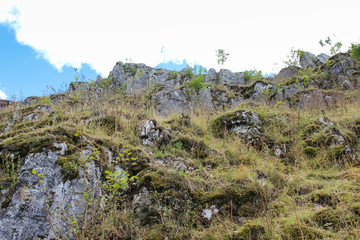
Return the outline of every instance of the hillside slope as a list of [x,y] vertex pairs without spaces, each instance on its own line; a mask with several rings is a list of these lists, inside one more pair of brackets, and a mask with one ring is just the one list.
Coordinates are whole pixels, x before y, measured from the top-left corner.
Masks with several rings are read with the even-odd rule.
[[107,79],[99,77],[95,82],[73,82],[65,94],[55,94],[48,97],[30,97],[21,102],[0,101],[0,239],[248,239],[360,239],[360,169],[359,164],[360,140],[360,65],[345,52],[325,59],[306,53],[310,57],[302,59],[301,67],[283,69],[275,78],[257,78],[225,70],[216,71],[212,69],[203,75],[186,68],[179,72],[151,68],[143,64],[117,63]]

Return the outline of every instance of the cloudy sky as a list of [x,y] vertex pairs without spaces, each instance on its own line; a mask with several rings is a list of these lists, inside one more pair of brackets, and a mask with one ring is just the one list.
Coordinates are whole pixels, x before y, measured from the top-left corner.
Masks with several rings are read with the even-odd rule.
[[[255,68],[267,73],[277,73],[283,66],[282,61],[286,58],[292,47],[309,51],[317,54],[324,52],[318,42],[328,36],[343,43],[342,51],[347,51],[351,42],[360,42],[359,21],[358,11],[360,4],[357,0],[315,0],[292,1],[288,0],[254,0],[250,1],[230,0],[213,1],[209,0],[185,0],[181,1],[159,0],[136,0],[132,1],[112,0],[97,1],[93,0],[30,0],[0,0],[0,99],[14,95],[25,97],[32,95],[42,95],[50,85],[57,89],[73,80],[75,75],[84,75],[84,80],[95,79],[97,74],[107,76],[116,62],[130,59],[134,62],[141,62],[153,67],[161,63],[171,61],[180,63],[184,60],[191,64],[195,62],[208,68],[220,69],[216,62],[215,50],[220,48],[231,54],[223,67],[235,71],[241,71]],[[76,73],[73,68],[80,69]]]

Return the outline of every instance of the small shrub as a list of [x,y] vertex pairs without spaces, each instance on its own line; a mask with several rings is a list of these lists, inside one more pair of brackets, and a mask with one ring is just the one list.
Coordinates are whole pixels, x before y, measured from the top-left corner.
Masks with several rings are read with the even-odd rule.
[[245,80],[248,82],[256,81],[261,79],[264,78],[264,77],[261,70],[260,71],[253,69],[255,70],[247,70],[243,72],[245,76]]
[[355,59],[356,61],[360,63],[360,44],[352,44],[351,49],[351,57]]
[[289,67],[294,67],[299,65],[299,60],[304,53],[305,53],[304,51],[299,49],[297,50],[296,50],[293,48],[292,48],[289,55],[287,56],[287,60],[283,61],[286,66]]
[[[203,89],[207,87],[209,85],[203,80],[205,79],[206,69],[200,66],[198,70],[198,68],[194,68],[192,74],[193,75],[195,75],[196,77],[189,82],[189,88],[194,91],[197,92],[198,92]],[[199,73],[196,76],[195,74],[197,72]]]

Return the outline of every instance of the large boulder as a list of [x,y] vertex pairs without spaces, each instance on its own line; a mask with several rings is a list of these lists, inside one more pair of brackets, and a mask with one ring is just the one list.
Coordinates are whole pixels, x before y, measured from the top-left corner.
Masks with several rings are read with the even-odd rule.
[[208,71],[207,75],[205,77],[205,82],[207,82],[216,83],[217,79],[217,73],[215,69],[211,68]]
[[299,71],[302,68],[295,66],[291,66],[281,69],[279,73],[275,76],[275,80],[277,81],[286,79],[291,78],[297,76]]
[[[113,90],[117,90],[118,88],[122,88],[124,92],[131,93],[138,93],[144,90],[149,89],[160,86],[173,86],[178,85],[181,79],[180,74],[172,74],[172,72],[164,69],[154,69],[144,64],[127,63],[117,62],[110,74],[108,79],[110,79],[109,85],[108,87]],[[101,85],[100,80],[97,84]]]
[[299,91],[294,94],[288,99],[290,106],[295,107],[293,106],[304,108],[308,108],[325,109],[337,107],[342,106],[346,101],[346,97],[343,92],[333,91],[328,92],[323,90],[315,89],[307,89],[305,90]]
[[223,137],[227,134],[236,134],[240,136],[246,144],[252,145],[256,147],[260,147],[264,139],[263,130],[261,126],[261,122],[256,113],[251,111],[243,110],[237,110],[237,111],[226,114],[218,117],[212,121],[211,126],[214,135],[219,137]]
[[360,76],[356,74],[360,71],[360,66],[354,59],[350,57],[349,53],[340,53],[328,59],[327,64],[320,65],[320,71],[328,73],[328,77],[323,80],[320,84],[320,88],[328,89],[341,86],[342,85],[346,90],[351,89],[355,87],[360,81]]
[[164,87],[159,91],[153,94],[150,99],[155,108],[155,109],[160,115],[167,116],[173,113],[182,114],[189,114],[192,110],[192,108],[186,97],[183,92],[178,89],[170,87]]
[[300,57],[300,65],[302,68],[306,68],[311,67],[313,68],[317,66],[316,61],[317,63],[317,59],[315,55],[309,52],[303,52]]
[[326,62],[330,57],[330,56],[324,53],[322,53],[317,56],[317,60],[316,64],[319,65],[326,63]]
[[219,83],[222,84],[226,83],[230,84],[243,85],[246,83],[245,76],[243,73],[234,73],[229,70],[225,69],[221,69],[219,72]]
[[313,68],[325,63],[331,57],[327,55],[323,53],[322,53],[317,56],[309,52],[304,52],[300,57],[300,64],[302,68],[306,68],[310,67]]

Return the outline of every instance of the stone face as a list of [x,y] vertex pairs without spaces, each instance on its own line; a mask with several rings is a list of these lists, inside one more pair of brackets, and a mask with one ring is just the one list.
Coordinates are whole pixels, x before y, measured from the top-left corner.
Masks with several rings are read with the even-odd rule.
[[191,112],[192,108],[186,98],[182,91],[178,89],[167,87],[166,87],[161,90],[155,93],[151,98],[151,102],[155,105],[155,110],[162,115],[169,115],[172,113],[177,112],[178,114],[185,113],[183,114],[188,114]]
[[231,84],[244,85],[246,82],[245,77],[243,73],[234,73],[229,70],[225,69],[221,69],[219,72],[219,83],[222,84],[226,83]]
[[30,96],[32,97],[27,97],[23,102],[24,105],[28,106],[32,105],[39,104],[41,100],[39,99],[41,98],[34,96]]
[[[56,164],[57,159],[66,152],[68,146],[64,143],[53,143],[58,150],[54,151],[46,151],[29,154],[20,172],[19,181],[16,192],[12,196],[10,205],[0,212],[0,240],[15,239],[53,239],[63,235],[72,240],[73,235],[65,233],[68,229],[68,224],[71,218],[81,217],[85,210],[84,197],[84,192],[90,189],[94,189],[88,193],[93,197],[100,195],[100,190],[97,185],[100,180],[100,172],[99,168],[95,166],[93,161],[88,162],[80,172],[78,177],[70,181],[62,182],[61,167]],[[90,150],[83,150],[83,158],[92,154]],[[50,214],[55,210],[56,214]],[[86,176],[83,170],[87,171]],[[37,174],[41,174],[42,178]]]
[[275,80],[278,81],[278,80],[282,80],[294,77],[296,76],[301,68],[300,68],[296,66],[290,66],[292,67],[288,67],[281,69],[279,73],[275,76]]
[[326,61],[331,57],[326,54],[322,53],[317,56],[317,60],[316,64],[319,65],[326,63]]
[[217,74],[215,69],[211,68],[208,71],[208,73],[205,78],[206,83],[207,82],[216,83],[217,81]]
[[189,98],[192,105],[198,109],[205,110],[213,111],[216,107],[214,105],[213,98],[213,94],[210,89],[206,88],[203,88],[205,89],[201,89],[199,92],[191,91],[190,94],[190,98]]
[[302,68],[306,68],[310,67],[313,68],[317,66],[316,61],[317,63],[317,57],[313,54],[309,52],[304,52],[300,57],[300,64]]
[[357,65],[355,61],[351,58],[346,56],[347,55],[339,55],[339,59],[337,59],[335,64],[331,65],[329,69],[328,70],[331,76],[332,76],[338,79],[339,80],[343,80],[347,78],[345,77],[351,77],[354,72],[354,70],[350,68],[353,67],[355,67]]
[[169,133],[162,128],[161,127],[157,127],[157,123],[155,119],[151,119],[153,120],[149,120],[145,121],[141,128],[140,137],[142,140],[142,144],[145,145],[153,147],[155,145],[160,145],[168,143],[170,141],[170,137]]
[[110,73],[110,77],[112,77],[110,84],[110,89],[115,90],[120,87],[128,93],[139,93],[140,91],[153,88],[157,86],[174,86],[180,79],[176,76],[171,75],[169,70],[161,69],[154,69],[143,64],[127,63],[118,62]]
[[90,91],[91,87],[90,83],[88,82],[81,82],[77,81],[79,82],[71,82],[69,86],[69,88],[67,92],[70,96],[74,94],[75,93],[80,93],[84,94]]
[[226,131],[231,134],[237,134],[243,139],[245,143],[252,145],[260,145],[263,138],[263,133],[262,135],[263,130],[261,126],[261,122],[256,113],[251,111],[239,110],[234,112],[221,116],[213,121],[212,126],[214,134],[218,136],[224,136]]

